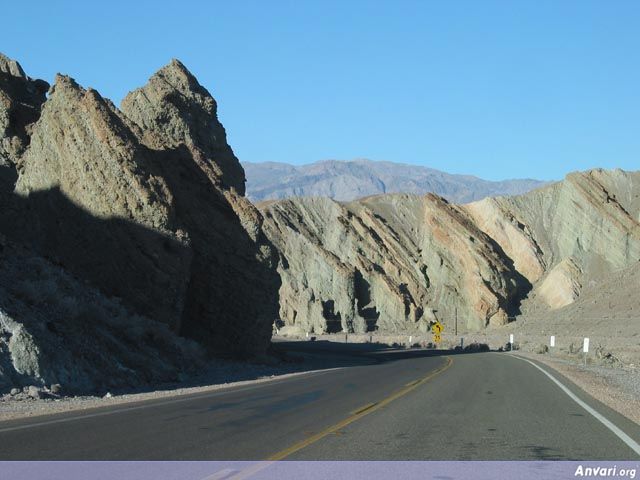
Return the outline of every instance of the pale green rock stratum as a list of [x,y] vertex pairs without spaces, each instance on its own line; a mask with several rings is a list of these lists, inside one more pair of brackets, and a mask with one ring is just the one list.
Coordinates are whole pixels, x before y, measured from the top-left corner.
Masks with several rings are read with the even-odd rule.
[[284,256],[278,268],[283,282],[280,290],[280,316],[284,323],[296,331],[398,331],[425,330],[434,317],[453,319],[457,309],[461,327],[473,330],[504,323],[523,312],[547,312],[570,304],[579,297],[582,286],[640,261],[640,172],[597,170],[569,174],[565,180],[519,196],[490,198],[462,206],[453,205],[434,195],[382,195],[342,204],[325,198],[297,198],[260,204],[266,219],[265,231]]

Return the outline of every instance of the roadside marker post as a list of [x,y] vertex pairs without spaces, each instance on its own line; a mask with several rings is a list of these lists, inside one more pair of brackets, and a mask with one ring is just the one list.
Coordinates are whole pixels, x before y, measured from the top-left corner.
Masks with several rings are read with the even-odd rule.
[[589,338],[587,337],[585,337],[583,343],[584,363],[586,367],[587,361],[587,356],[589,349]]
[[456,306],[455,308],[455,334],[457,337],[458,333],[458,311]]
[[555,347],[555,336],[552,335],[550,338],[550,347]]
[[514,334],[510,334],[509,339],[510,352],[511,351],[513,351],[514,338]]

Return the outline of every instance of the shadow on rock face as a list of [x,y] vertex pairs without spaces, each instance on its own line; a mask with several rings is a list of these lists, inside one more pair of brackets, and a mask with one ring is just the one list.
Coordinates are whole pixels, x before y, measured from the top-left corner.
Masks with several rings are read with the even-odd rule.
[[[278,317],[280,277],[275,269],[277,262],[277,252],[260,230],[255,240],[248,234],[226,196],[220,190],[212,187],[212,179],[207,176],[207,160],[194,158],[193,153],[183,145],[177,148],[153,152],[155,161],[151,174],[164,178],[173,196],[175,227],[188,232],[193,259],[191,263],[184,313],[182,317],[180,332],[186,336],[202,341],[215,351],[234,356],[244,356],[248,353],[264,354],[269,343],[274,320]],[[237,201],[247,201],[239,197]]]
[[175,201],[175,228],[187,232],[183,238],[148,228],[125,219],[96,217],[72,202],[57,188],[33,192],[28,197],[5,195],[0,213],[0,231],[10,239],[33,248],[35,252],[61,265],[68,271],[95,286],[108,296],[118,297],[135,312],[167,325],[175,332],[195,339],[216,355],[241,357],[263,354],[268,347],[272,320],[277,317],[279,280],[278,273],[256,257],[260,247],[249,236],[223,195],[214,188],[193,162],[181,161],[181,156],[189,153],[178,149],[163,153],[154,167],[158,171],[152,172],[166,177]]
[[192,254],[188,245],[179,243],[176,239],[122,219],[103,219],[95,217],[73,203],[59,190],[55,188],[50,190],[34,192],[25,198],[14,195],[10,207],[0,214],[0,229],[8,238],[31,247],[41,255],[62,266],[70,272],[101,289],[106,295],[120,298],[136,311],[176,329],[179,328],[179,321],[185,289],[185,279],[188,275]]

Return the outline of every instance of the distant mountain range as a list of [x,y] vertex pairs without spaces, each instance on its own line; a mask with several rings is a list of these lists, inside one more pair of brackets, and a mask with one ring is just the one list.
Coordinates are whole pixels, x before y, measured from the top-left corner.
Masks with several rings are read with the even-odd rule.
[[426,167],[383,161],[375,161],[360,159],[349,161],[326,160],[299,166],[275,162],[253,163],[247,162],[243,163],[247,179],[247,196],[254,201],[258,201],[296,197],[321,196],[346,201],[377,194],[390,193],[404,193],[423,194],[431,192],[444,197],[453,202],[462,203],[469,202],[492,196],[513,195],[524,193],[549,183],[533,179],[518,179],[498,181],[488,181],[474,176],[450,174]]

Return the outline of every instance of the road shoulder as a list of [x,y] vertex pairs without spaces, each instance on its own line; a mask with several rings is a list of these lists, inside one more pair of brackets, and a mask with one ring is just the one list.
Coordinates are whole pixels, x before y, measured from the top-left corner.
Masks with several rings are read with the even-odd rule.
[[566,378],[595,399],[633,422],[640,427],[640,396],[635,390],[640,387],[640,372],[623,370],[618,368],[609,368],[587,365],[580,365],[564,360],[527,352],[517,352],[517,356],[535,361],[548,367],[553,371],[549,373],[557,373]]

